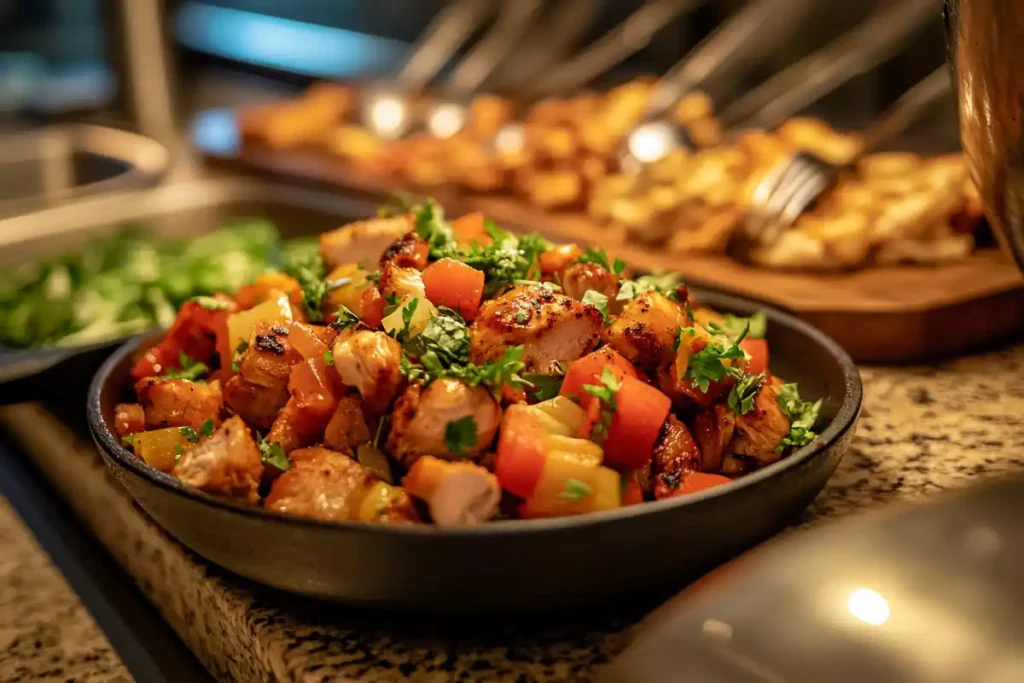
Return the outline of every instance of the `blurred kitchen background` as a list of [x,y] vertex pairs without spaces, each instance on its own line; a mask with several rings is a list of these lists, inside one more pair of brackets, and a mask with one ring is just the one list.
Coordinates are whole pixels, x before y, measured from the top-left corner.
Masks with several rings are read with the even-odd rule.
[[[126,22],[134,22],[137,41],[142,43],[143,87],[160,89],[153,73],[160,73],[159,46],[152,43],[151,29],[165,32],[176,123],[182,131],[196,112],[251,104],[292,95],[317,79],[363,79],[392,73],[399,66],[419,33],[444,4],[442,0],[99,0],[0,0],[0,125],[5,131],[60,119],[88,120],[138,127],[145,124],[145,114],[132,109],[131,40],[123,40]],[[945,54],[941,24],[937,21],[883,67],[855,80],[817,106],[836,126],[858,125],[942,62]],[[597,85],[619,82],[641,73],[661,74],[740,3],[734,0],[713,0],[669,24],[643,50],[601,78]],[[717,104],[833,38],[888,0],[819,3],[798,36],[768,58],[745,80],[729,84],[728,92],[711,92]],[[545,12],[554,12],[567,3],[580,4],[575,46],[583,46],[640,7],[645,0],[548,0]],[[951,107],[914,131],[930,148],[955,146]],[[516,54],[494,80],[514,84]],[[214,127],[215,119],[201,132],[212,145],[225,130]],[[159,15],[159,25],[152,23],[150,14]]]

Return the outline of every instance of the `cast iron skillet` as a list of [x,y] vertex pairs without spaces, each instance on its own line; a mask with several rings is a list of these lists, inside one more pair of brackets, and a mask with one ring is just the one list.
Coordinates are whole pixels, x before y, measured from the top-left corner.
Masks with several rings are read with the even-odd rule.
[[809,504],[835,469],[852,438],[861,403],[861,382],[856,368],[843,350],[819,331],[786,314],[726,295],[696,290],[696,299],[721,311],[747,315],[766,309],[773,370],[788,381],[798,381],[805,397],[826,397],[822,413],[826,426],[816,441],[777,463],[733,483],[691,496],[576,517],[492,523],[472,528],[402,527],[309,520],[234,504],[210,497],[145,464],[122,446],[112,430],[115,403],[131,399],[130,363],[145,341],[129,342],[106,361],[91,383],[87,408],[91,432],[108,466],[145,511],[176,538],[203,557],[244,577],[292,592],[357,605],[434,614],[535,612],[605,603],[637,594],[667,596],[704,572],[781,529]]

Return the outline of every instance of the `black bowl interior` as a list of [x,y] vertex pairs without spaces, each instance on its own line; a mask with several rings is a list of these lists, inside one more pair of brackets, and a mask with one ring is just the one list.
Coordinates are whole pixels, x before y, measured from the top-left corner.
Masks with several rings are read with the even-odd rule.
[[[214,499],[148,466],[122,447],[112,431],[115,404],[132,399],[129,369],[141,342],[128,343],[104,363],[90,387],[88,407],[89,426],[107,464],[144,509],[173,536],[200,555],[240,575],[287,591],[363,606],[438,614],[535,612],[599,604],[642,594],[663,596],[785,526],[807,506],[833,472],[851,440],[861,401],[860,377],[851,361],[835,343],[809,326],[779,311],[767,310],[773,371],[791,381],[798,381],[807,397],[825,397],[822,434],[815,442],[779,462],[731,484],[694,495],[578,517],[493,523],[472,528],[442,529],[425,525],[409,527],[327,522],[292,517]],[[721,294],[696,290],[700,302],[718,309],[748,316],[759,308],[756,304]]]

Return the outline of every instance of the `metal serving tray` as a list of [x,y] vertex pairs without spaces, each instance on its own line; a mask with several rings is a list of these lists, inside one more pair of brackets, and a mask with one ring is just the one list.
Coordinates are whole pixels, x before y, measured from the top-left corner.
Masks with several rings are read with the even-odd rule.
[[89,195],[144,188],[156,184],[168,169],[169,151],[153,139],[119,129],[87,124],[69,124],[4,135],[0,147],[0,216],[18,215]]
[[[29,263],[81,247],[91,239],[112,234],[124,224],[136,223],[157,237],[184,238],[209,232],[232,219],[260,216],[273,221],[285,238],[318,234],[351,220],[373,215],[376,202],[342,195],[328,194],[264,182],[233,178],[217,178],[178,183],[140,192],[96,197],[21,216],[0,220],[0,268]],[[18,351],[0,349],[0,404],[45,398],[55,393],[83,392],[89,379],[105,357],[125,339],[84,347],[52,347],[38,350]]]

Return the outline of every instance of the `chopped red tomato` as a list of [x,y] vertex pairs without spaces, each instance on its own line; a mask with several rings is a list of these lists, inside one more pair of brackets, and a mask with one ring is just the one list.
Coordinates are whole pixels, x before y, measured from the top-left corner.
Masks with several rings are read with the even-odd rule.
[[475,317],[482,298],[485,276],[483,272],[454,259],[444,258],[427,267],[421,274],[427,298],[435,305],[448,307],[458,311],[465,319],[470,320]]
[[459,242],[467,244],[471,243],[475,241],[482,245],[490,243],[491,241],[485,230],[485,217],[483,213],[479,212],[474,212],[462,216],[450,222],[452,230]]
[[746,371],[751,374],[759,374],[768,370],[769,358],[769,351],[767,341],[763,339],[754,339],[747,337],[739,345],[746,353],[750,355],[750,359],[746,365]]
[[502,423],[495,462],[494,471],[502,488],[521,498],[528,498],[537,486],[546,458],[544,442],[545,432],[538,418],[526,411],[519,410],[515,405],[508,409]]
[[624,477],[622,496],[622,505],[625,506],[639,504],[644,502],[644,496],[643,489],[640,483],[637,471],[628,472]]
[[730,483],[732,480],[725,476],[711,473],[697,472],[687,472],[683,477],[678,489],[668,496],[670,498],[694,493],[718,486]]
[[606,464],[619,469],[638,469],[650,462],[659,433],[671,409],[671,399],[657,389],[634,377],[624,377],[616,396],[616,407],[603,446]]
[[217,336],[226,328],[226,318],[234,309],[234,304],[228,298],[214,297],[228,308],[215,310],[204,308],[199,302],[189,301],[182,305],[172,326],[162,340],[154,347],[148,350],[136,362],[131,371],[132,376],[136,379],[164,374],[168,369],[179,367],[180,354],[184,354],[193,360],[210,364],[215,354],[220,354],[222,348]]
[[370,286],[365,289],[361,295],[360,300],[360,309],[357,313],[363,323],[374,328],[379,327],[383,318],[384,313],[385,301],[379,290],[376,286]]
[[600,385],[601,376],[605,368],[609,368],[616,379],[621,382],[626,377],[638,378],[638,374],[633,364],[610,347],[604,347],[570,363],[561,387],[559,394],[575,399],[585,408],[597,400],[583,389],[583,384]]
[[542,274],[548,276],[553,275],[564,269],[576,261],[584,252],[580,247],[574,244],[560,244],[539,255],[538,261]]

